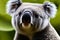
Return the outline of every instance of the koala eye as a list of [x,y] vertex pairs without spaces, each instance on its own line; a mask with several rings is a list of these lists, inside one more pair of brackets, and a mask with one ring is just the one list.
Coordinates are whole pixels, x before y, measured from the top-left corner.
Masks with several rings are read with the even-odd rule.
[[20,17],[21,13],[21,11],[19,14]]
[[34,14],[35,17],[38,18],[38,14]]

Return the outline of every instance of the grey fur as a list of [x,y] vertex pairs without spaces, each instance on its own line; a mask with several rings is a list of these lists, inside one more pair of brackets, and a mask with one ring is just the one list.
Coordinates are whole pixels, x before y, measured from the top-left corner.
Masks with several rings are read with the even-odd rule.
[[[21,3],[19,0],[9,0],[7,4],[7,13],[9,13],[12,16],[12,24],[15,29],[16,32],[15,34],[14,40],[60,40],[60,38],[57,32],[56,32],[56,30],[53,28],[53,26],[51,25],[51,23],[50,23],[50,16],[52,18],[55,17],[56,11],[57,11],[56,6],[53,3],[50,2],[46,2],[42,4],[37,4],[37,3]],[[23,27],[21,24],[22,24],[22,17],[25,13],[24,13],[25,11],[29,11],[30,13],[29,14],[31,18],[31,22],[30,23],[32,25],[28,26],[27,30],[26,28],[24,28],[25,26]],[[16,6],[15,8],[14,6]],[[13,6],[13,5],[15,5]],[[13,6],[13,7],[12,6]],[[10,7],[10,8],[9,7]],[[24,10],[25,9],[25,10]],[[37,16],[37,17],[36,17]]]

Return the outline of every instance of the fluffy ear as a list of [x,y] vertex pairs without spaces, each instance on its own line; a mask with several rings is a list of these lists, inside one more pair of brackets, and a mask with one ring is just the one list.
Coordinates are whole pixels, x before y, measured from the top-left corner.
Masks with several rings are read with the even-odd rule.
[[46,3],[45,1],[43,5],[45,13],[50,17],[53,18],[55,17],[57,10],[56,6],[54,6],[56,5],[52,3],[47,1]]
[[11,14],[10,15],[14,14],[14,13],[17,9],[22,3],[20,0],[10,0],[7,2],[6,9],[7,13]]

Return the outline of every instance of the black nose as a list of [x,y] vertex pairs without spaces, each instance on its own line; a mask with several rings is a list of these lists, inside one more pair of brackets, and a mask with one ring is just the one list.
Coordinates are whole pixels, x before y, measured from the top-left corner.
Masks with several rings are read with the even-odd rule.
[[22,22],[25,23],[30,23],[31,19],[30,15],[26,13],[26,15],[25,13],[22,17]]

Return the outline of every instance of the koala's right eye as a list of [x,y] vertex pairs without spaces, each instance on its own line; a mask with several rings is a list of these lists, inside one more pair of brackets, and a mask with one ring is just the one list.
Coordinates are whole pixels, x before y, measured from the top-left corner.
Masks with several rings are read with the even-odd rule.
[[20,17],[21,13],[21,11],[19,14]]

